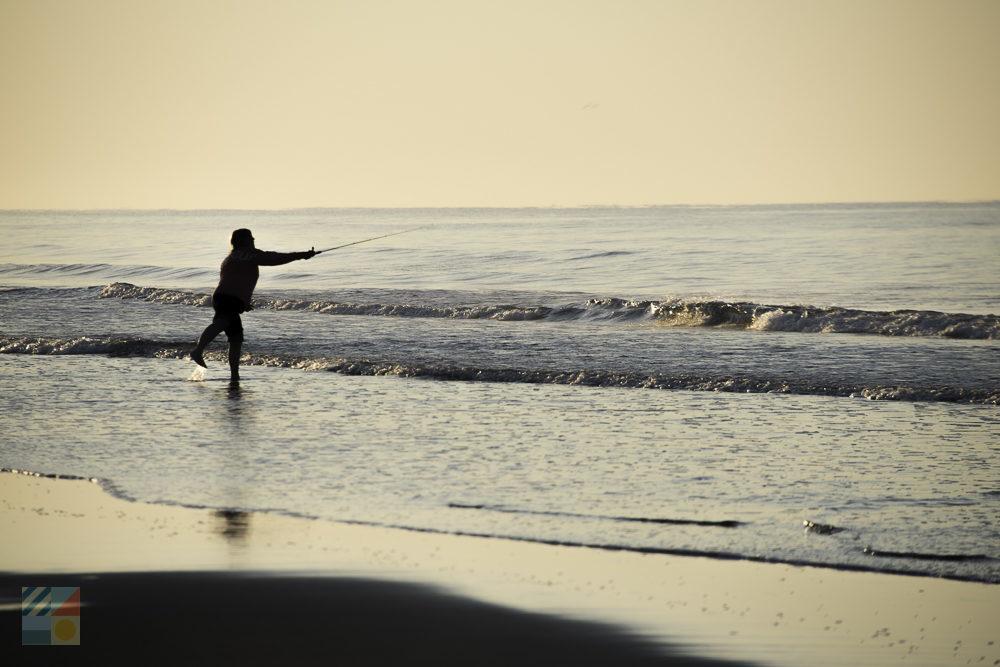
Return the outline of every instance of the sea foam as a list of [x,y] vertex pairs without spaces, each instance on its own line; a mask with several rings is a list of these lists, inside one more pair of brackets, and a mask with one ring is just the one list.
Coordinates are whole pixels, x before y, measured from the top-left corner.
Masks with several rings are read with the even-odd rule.
[[[927,401],[1000,405],[1000,388],[971,388],[931,385],[894,385],[823,382],[807,378],[778,378],[752,374],[742,375],[697,373],[649,373],[595,369],[495,367],[378,359],[276,354],[244,353],[240,364],[308,370],[324,370],[352,376],[391,376],[451,381],[570,385],[574,386],[751,393],[803,394],[876,400]],[[189,342],[110,337],[45,338],[0,336],[0,353],[57,355],[96,354],[174,359],[187,359],[192,346]],[[209,352],[205,357],[221,364],[227,363],[223,352]]]
[[[898,336],[940,337],[959,339],[1000,339],[1000,316],[913,310],[875,311],[835,307],[818,307],[798,305],[777,305],[709,300],[632,300],[620,298],[596,298],[581,302],[553,305],[490,304],[482,305],[427,305],[403,303],[349,303],[325,300],[292,299],[261,296],[253,300],[256,309],[304,311],[337,315],[467,319],[488,319],[502,321],[606,321],[649,322],[669,326],[740,328],[759,331],[783,331],[807,333],[844,333]],[[100,298],[133,299],[156,303],[206,307],[212,304],[209,294],[154,287],[144,287],[126,283],[111,283],[100,290]]]

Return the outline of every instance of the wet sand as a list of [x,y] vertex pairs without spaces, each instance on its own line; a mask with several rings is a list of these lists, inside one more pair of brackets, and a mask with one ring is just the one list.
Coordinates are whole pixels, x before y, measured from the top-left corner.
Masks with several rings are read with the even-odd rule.
[[1000,587],[977,583],[783,565],[604,551],[385,529],[258,513],[227,512],[131,502],[117,498],[91,482],[2,473],[0,477],[0,655],[28,664],[81,659],[72,649],[19,648],[19,586],[81,586],[81,642],[88,654],[109,664],[264,663],[385,665],[390,664],[760,664],[793,665],[967,664],[1000,665]]

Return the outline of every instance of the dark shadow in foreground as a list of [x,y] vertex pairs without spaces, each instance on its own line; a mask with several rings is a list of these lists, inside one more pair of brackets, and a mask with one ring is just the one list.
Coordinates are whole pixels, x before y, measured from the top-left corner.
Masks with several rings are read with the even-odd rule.
[[611,626],[510,609],[449,594],[429,586],[352,578],[219,572],[167,572],[84,575],[44,575],[0,574],[0,603],[19,603],[21,586],[81,586],[80,648],[20,647],[20,612],[13,605],[0,611],[0,652],[6,664],[81,664],[81,660],[102,665],[276,665],[280,664],[493,666],[512,665],[654,665],[734,667],[736,663],[690,657]]

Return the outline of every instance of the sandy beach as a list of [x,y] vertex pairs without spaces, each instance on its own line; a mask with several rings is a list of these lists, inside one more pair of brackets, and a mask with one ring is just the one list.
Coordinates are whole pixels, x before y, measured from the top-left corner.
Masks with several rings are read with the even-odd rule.
[[[296,663],[385,664],[726,664],[818,665],[945,664],[1000,664],[1000,587],[977,583],[782,565],[601,551],[369,527],[261,513],[252,514],[131,502],[116,498],[91,481],[0,473],[0,560],[4,655],[52,664],[51,649],[18,648],[19,586],[81,586],[81,644],[113,664],[127,660],[161,664],[237,661],[261,664],[292,654]],[[61,649],[59,659],[78,659]]]

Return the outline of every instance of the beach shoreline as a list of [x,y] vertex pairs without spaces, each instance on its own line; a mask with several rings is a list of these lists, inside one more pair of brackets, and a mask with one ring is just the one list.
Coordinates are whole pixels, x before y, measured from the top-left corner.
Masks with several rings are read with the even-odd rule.
[[[1000,664],[1000,642],[995,621],[1000,615],[1000,586],[932,578],[690,557],[603,551],[353,525],[260,512],[200,509],[127,501],[110,495],[92,481],[0,473],[0,571],[3,575],[6,626],[15,622],[16,585],[45,585],[79,579],[87,617],[87,588],[98,586],[94,577],[167,591],[167,575],[186,578],[176,591],[192,591],[191,577],[211,575],[216,584],[238,574],[255,586],[268,586],[269,576],[312,577],[339,591],[351,581],[421,590],[431,597],[410,596],[431,610],[477,601],[495,611],[544,615],[546,622],[597,624],[564,629],[572,636],[605,636],[604,649],[641,660],[652,659],[649,647],[658,646],[659,658],[683,665],[681,655],[775,665],[905,664]],[[552,656],[525,639],[522,658]],[[356,664],[379,664],[389,658],[373,650]],[[17,641],[17,628],[6,628],[8,643]],[[505,645],[518,642],[499,631]],[[597,648],[586,655],[603,655]]]

